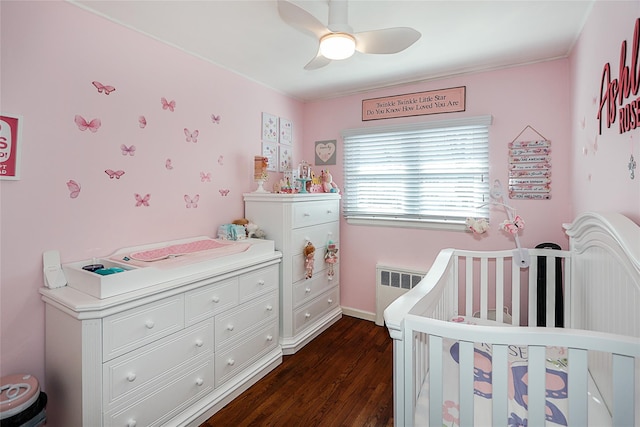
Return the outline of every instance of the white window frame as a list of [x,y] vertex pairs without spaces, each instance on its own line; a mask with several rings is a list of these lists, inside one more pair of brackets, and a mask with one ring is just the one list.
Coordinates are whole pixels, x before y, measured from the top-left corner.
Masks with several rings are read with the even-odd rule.
[[[489,176],[489,127],[492,123],[491,115],[391,126],[350,129],[342,131],[344,152],[343,199],[343,214],[348,224],[455,230],[466,230],[465,219],[469,217],[480,218],[489,218],[489,207],[486,203],[490,191]],[[419,173],[423,161],[414,162],[412,156],[415,151],[417,156],[424,156],[435,161],[431,166],[443,165],[454,156],[459,158],[458,164],[470,168],[458,178],[454,176],[450,167],[442,166],[442,182],[437,182],[433,192],[424,188],[435,184],[416,177],[427,177],[430,173]],[[422,209],[432,210],[438,204],[431,201],[421,209],[419,200],[423,200],[424,190],[435,196],[439,190],[447,193],[449,188],[459,188],[460,186],[475,189],[470,193],[463,189],[465,196],[451,199],[459,211],[454,215],[445,214],[452,208],[442,207],[442,213],[416,213]],[[361,204],[353,203],[358,192],[373,200],[371,204],[378,210],[369,211]],[[379,163],[393,157],[394,145],[399,152],[405,152],[394,164],[394,168]],[[473,155],[467,156],[461,149],[467,141],[474,148]],[[378,203],[378,189],[394,199]],[[374,168],[376,176],[385,177],[378,181],[362,170]],[[431,153],[429,149],[437,146],[452,151]],[[413,178],[407,181],[408,185],[399,185],[406,176]],[[404,212],[395,210],[397,206],[407,206]],[[466,134],[471,131],[474,135],[471,142]],[[415,172],[408,175],[400,170],[411,170]],[[466,179],[473,180],[460,185]],[[446,180],[444,176],[454,178]]]

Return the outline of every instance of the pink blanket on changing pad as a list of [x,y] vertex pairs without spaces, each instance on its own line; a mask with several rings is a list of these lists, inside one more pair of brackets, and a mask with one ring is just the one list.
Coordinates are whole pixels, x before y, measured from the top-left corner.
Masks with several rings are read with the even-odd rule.
[[177,256],[208,250],[215,249],[231,245],[234,243],[224,243],[211,239],[205,239],[186,243],[173,245],[165,247],[137,252],[130,254],[130,258],[135,260],[148,262],[155,261]]
[[140,267],[146,267],[151,266],[162,269],[171,269],[185,266],[243,252],[249,249],[251,244],[247,243],[227,242],[211,239],[202,239],[196,241],[153,249],[135,252],[130,254],[122,253],[110,257],[111,260],[122,263]]

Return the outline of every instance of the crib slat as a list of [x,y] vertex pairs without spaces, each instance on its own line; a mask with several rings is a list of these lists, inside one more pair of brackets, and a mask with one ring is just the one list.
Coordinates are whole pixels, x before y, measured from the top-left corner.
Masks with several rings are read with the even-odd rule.
[[507,425],[508,418],[507,392],[508,376],[508,349],[506,345],[493,345],[492,370],[492,424],[495,426],[503,426]]
[[516,325],[520,325],[520,268],[514,261],[512,264],[512,302],[513,318],[512,324]]
[[528,353],[529,358],[528,363],[528,425],[535,426],[545,426],[545,384],[546,376],[545,367],[546,347],[542,346],[528,346]]
[[587,350],[569,348],[568,353],[568,382],[567,386],[568,390],[568,421],[570,426],[587,426],[587,418],[588,398],[587,394],[588,384],[588,354]]
[[466,283],[465,281],[466,300],[465,315],[470,316],[473,314],[473,258],[468,255],[465,259]]
[[613,354],[612,366],[613,368],[613,426],[629,426],[636,425],[634,419],[634,404],[635,400],[634,391],[634,375],[630,374],[634,372],[634,358],[617,354]]
[[537,309],[539,302],[538,303],[537,286],[537,262],[531,262],[529,267],[528,280],[528,294],[529,298],[528,307],[528,326],[537,326]]
[[[442,356],[443,352],[442,347],[442,338],[437,336],[429,335],[429,357],[430,361],[429,390],[429,425],[434,426],[442,425],[443,388],[443,378],[442,367],[443,369]],[[414,424],[412,418],[410,426]],[[413,413],[413,407],[410,407],[411,412]]]
[[459,341],[459,394],[460,416],[460,426],[470,425],[474,425],[474,393],[473,383],[474,379],[474,346],[472,342]]
[[488,258],[482,256],[481,260],[480,279],[481,290],[480,288],[480,310],[481,312],[480,317],[486,319],[488,312]]
[[557,326],[555,320],[556,294],[556,280],[555,276],[556,268],[556,258],[553,256],[546,256],[546,261],[546,326]]
[[504,259],[501,257],[497,257],[496,260],[496,319],[499,323],[504,321],[503,315],[504,299]]

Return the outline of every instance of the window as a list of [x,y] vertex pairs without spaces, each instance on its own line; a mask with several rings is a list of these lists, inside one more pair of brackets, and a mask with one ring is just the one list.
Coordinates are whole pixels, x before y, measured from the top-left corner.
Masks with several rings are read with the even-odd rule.
[[489,191],[489,149],[488,128],[492,120],[491,116],[477,117],[388,127],[345,130],[342,134],[344,142],[344,181],[343,214],[349,223],[395,226],[420,227],[436,227],[462,229],[467,217],[489,217],[489,209],[486,203]]

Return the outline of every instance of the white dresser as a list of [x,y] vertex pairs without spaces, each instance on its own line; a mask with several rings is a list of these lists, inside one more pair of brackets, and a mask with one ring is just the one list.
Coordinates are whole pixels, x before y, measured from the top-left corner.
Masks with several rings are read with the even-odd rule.
[[[293,354],[341,317],[339,277],[339,263],[334,266],[335,275],[331,277],[324,259],[327,244],[330,239],[339,246],[340,195],[332,193],[288,194],[256,193],[245,193],[244,197],[245,203],[245,217],[259,226],[266,233],[267,238],[274,241],[277,249],[283,253],[280,276],[280,293],[281,303],[280,326],[280,341],[284,354]],[[315,256],[313,276],[306,280],[303,251],[307,241],[311,241],[315,247]]]
[[46,304],[46,389],[49,399],[47,407],[48,423],[53,426],[121,426],[198,425],[282,362],[282,351],[279,345],[279,266],[281,255],[270,241],[259,241],[245,252],[190,266],[184,276],[130,292],[100,300],[69,286],[55,289],[41,288],[42,297]]

